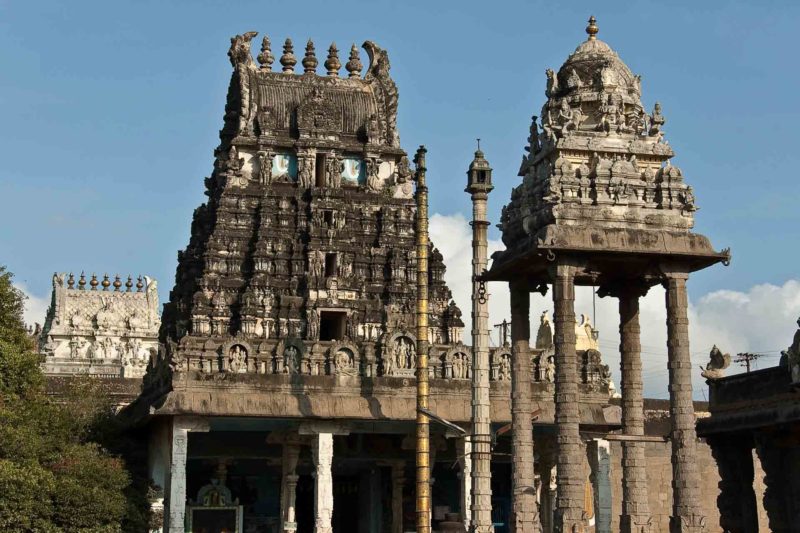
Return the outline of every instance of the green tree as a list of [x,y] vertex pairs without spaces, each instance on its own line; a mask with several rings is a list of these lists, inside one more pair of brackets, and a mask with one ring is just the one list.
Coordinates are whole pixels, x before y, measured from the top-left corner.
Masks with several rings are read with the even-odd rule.
[[33,344],[26,331],[22,317],[25,295],[12,284],[12,274],[0,265],[0,531],[11,533],[113,533],[122,531],[122,524],[129,507],[125,494],[131,482],[123,461],[109,453],[97,443],[90,441],[109,418],[110,408],[101,401],[92,404],[84,394],[81,403],[67,397],[63,403],[52,402],[45,393],[39,358],[32,350]]

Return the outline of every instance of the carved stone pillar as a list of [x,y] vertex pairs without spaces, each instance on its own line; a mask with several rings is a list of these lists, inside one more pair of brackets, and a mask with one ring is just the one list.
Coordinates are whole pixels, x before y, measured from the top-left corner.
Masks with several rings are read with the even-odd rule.
[[708,440],[719,472],[720,478],[719,486],[720,492],[717,498],[717,506],[720,512],[720,526],[724,531],[732,533],[758,533],[758,522],[755,493],[753,489],[754,471],[752,452],[753,445],[752,440],[744,436],[736,436],[726,435]]
[[539,451],[539,476],[540,480],[539,501],[539,513],[542,533],[553,533],[553,507],[555,487],[554,480],[554,457],[552,448],[543,449],[541,445],[537,444],[537,448]]
[[403,488],[405,484],[405,465],[403,461],[399,461],[392,464],[391,468],[392,482],[392,522],[391,533],[403,533]]
[[282,465],[283,469],[282,482],[281,504],[282,532],[287,533],[293,532],[297,530],[296,516],[296,489],[299,477],[296,473],[296,468],[299,455],[299,445],[292,443],[285,443],[283,446],[283,458]]
[[699,473],[697,465],[695,418],[692,394],[691,369],[688,329],[688,299],[686,285],[688,274],[683,272],[669,272],[666,277],[667,335],[670,403],[673,479],[672,483],[673,495],[673,507],[670,519],[670,533],[699,532],[705,530],[705,518],[701,512],[700,504]]
[[580,414],[579,377],[577,365],[574,302],[574,279],[575,267],[567,262],[559,262],[554,269],[553,296],[554,304],[555,386],[555,404],[557,489],[554,530],[563,532],[584,531],[584,499],[583,446],[579,432]]
[[[627,284],[614,294],[619,298],[621,371],[622,407],[622,430],[625,435],[644,436],[644,410],[639,315],[639,297],[645,295],[648,289],[635,285]],[[622,512],[620,518],[620,529],[622,533],[639,533],[650,530],[651,522],[648,499],[645,442],[623,441],[622,446],[622,471],[623,479]]]
[[512,370],[511,374],[512,388],[512,483],[512,499],[511,524],[516,533],[537,532],[541,530],[534,486],[534,449],[532,424],[531,375],[531,360],[529,343],[530,333],[530,291],[527,283],[513,282],[509,284],[511,303]]
[[314,436],[312,447],[312,458],[316,468],[315,477],[314,503],[315,521],[315,533],[332,533],[333,493],[333,486],[331,469],[333,452],[333,434],[321,432]]
[[609,441],[602,439],[594,439],[588,443],[587,449],[591,473],[594,496],[595,520],[595,533],[611,533],[612,510],[611,470],[610,445]]
[[168,522],[164,528],[167,533],[183,533],[185,528],[186,486],[186,464],[188,453],[188,434],[193,431],[202,432],[210,431],[207,420],[198,417],[176,416],[172,421],[171,455],[167,495],[167,509]]

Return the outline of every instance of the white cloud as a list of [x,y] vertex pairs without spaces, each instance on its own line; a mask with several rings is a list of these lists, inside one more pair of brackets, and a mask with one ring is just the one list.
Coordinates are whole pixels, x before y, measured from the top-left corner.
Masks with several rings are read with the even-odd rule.
[[[765,353],[757,364],[761,367],[777,365],[780,354],[791,342],[800,310],[800,281],[790,280],[780,286],[765,284],[755,285],[745,292],[729,290],[714,291],[689,302],[691,355],[694,363],[693,383],[697,400],[705,398],[707,388],[698,366],[707,364],[709,350],[715,344],[733,356],[742,352]],[[445,279],[463,313],[466,326],[464,340],[470,344],[471,310],[471,228],[462,214],[446,215],[434,214],[430,222],[431,241],[441,250],[447,268]],[[655,286],[640,302],[640,315],[643,368],[646,395],[650,397],[667,397],[666,317],[664,290]],[[600,333],[599,341],[605,362],[611,367],[616,383],[619,383],[619,344],[617,299],[593,297],[592,287],[577,287],[575,313],[597,317],[595,325]],[[490,288],[490,324],[496,324],[510,317],[507,284],[491,283]],[[533,293],[531,303],[532,336],[534,339],[540,313],[547,309],[552,314],[552,296],[549,291],[545,297]],[[489,240],[489,254],[504,247],[500,241]],[[726,372],[735,373],[743,370],[733,364]],[[497,329],[492,331],[492,341],[498,343]]]
[[14,283],[14,286],[23,292],[27,296],[23,317],[24,321],[26,325],[32,326],[36,323],[43,325],[48,307],[50,302],[49,298],[36,296],[31,293],[25,284],[21,283]]

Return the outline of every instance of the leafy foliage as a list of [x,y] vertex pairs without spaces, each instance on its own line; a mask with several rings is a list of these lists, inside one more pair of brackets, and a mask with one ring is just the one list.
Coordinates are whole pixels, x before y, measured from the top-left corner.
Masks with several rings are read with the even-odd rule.
[[123,531],[122,524],[130,509],[126,493],[132,482],[122,460],[112,455],[94,441],[110,434],[103,431],[113,419],[112,405],[90,385],[78,380],[63,402],[53,402],[46,395],[38,356],[34,353],[22,319],[25,295],[13,286],[11,273],[0,265],[0,495],[0,530],[10,533],[115,533]]

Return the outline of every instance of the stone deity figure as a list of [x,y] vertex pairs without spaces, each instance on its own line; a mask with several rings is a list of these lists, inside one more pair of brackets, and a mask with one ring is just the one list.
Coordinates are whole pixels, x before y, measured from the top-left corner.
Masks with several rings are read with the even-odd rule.
[[558,80],[555,73],[552,69],[546,69],[547,82],[547,86],[545,94],[549,98],[554,96],[558,91]]
[[305,188],[309,188],[313,186],[313,164],[310,158],[306,157],[299,158],[298,165],[299,165],[298,174],[300,186]]
[[690,213],[695,211],[698,209],[695,204],[695,198],[693,193],[693,189],[691,186],[687,186],[686,190],[678,194],[684,205],[683,210]]
[[260,183],[266,185],[270,185],[272,180],[272,158],[267,152],[258,152],[258,174]]
[[498,381],[506,381],[510,379],[510,361],[507,355],[504,354],[500,356],[498,370]]
[[650,116],[650,125],[649,136],[655,136],[660,139],[663,135],[662,129],[664,124],[665,124],[666,120],[662,113],[662,109],[660,103],[656,102],[652,113]]
[[291,345],[285,348],[284,355],[284,373],[289,374],[297,374],[299,369],[298,366],[298,359],[299,351],[295,346]]
[[342,158],[337,154],[333,154],[328,161],[327,176],[327,186],[337,188],[341,186],[342,173],[344,170],[344,163]]
[[538,126],[537,122],[538,118],[535,114],[532,118],[528,140],[528,145],[525,150],[531,154],[537,153],[540,149],[540,144]]
[[318,338],[319,332],[319,313],[314,308],[308,312],[307,325],[307,335],[308,339],[315,340]]
[[381,181],[378,175],[378,171],[379,165],[378,161],[374,159],[367,159],[366,164],[367,184],[367,188],[371,191],[376,191],[380,190],[381,186]]
[[246,372],[246,350],[239,345],[235,345],[230,349],[229,356],[229,367],[231,372],[238,373]]
[[228,155],[228,168],[230,171],[237,172],[241,170],[244,160],[240,158],[236,146],[231,146]]
[[548,356],[546,360],[545,374],[544,376],[546,381],[551,383],[555,381],[555,367],[554,356]]
[[566,98],[562,99],[557,121],[563,135],[564,134],[571,129],[576,129],[576,115],[569,104]]

